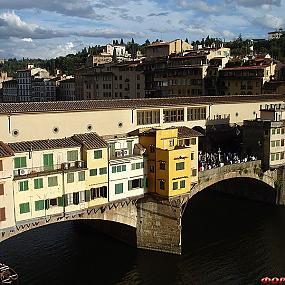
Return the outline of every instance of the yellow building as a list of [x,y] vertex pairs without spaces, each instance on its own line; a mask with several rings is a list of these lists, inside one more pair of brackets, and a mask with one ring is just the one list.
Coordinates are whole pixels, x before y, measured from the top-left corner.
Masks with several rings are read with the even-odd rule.
[[180,39],[178,39],[168,42],[164,42],[162,41],[158,42],[154,42],[146,47],[146,57],[149,58],[160,57],[164,57],[168,56],[172,54],[176,54],[193,49],[192,45]]
[[95,133],[90,133],[62,139],[32,141],[13,143],[8,144],[14,153],[13,162],[10,166],[10,172],[13,178],[13,188],[15,211],[15,218],[16,222],[53,215],[58,215],[81,210],[100,204],[108,202],[108,168],[107,143]]
[[147,149],[148,165],[148,187],[149,191],[159,195],[169,197],[183,194],[191,191],[192,185],[198,182],[198,138],[201,134],[187,127],[178,127],[176,128],[140,130],[140,143]]
[[254,66],[243,66],[237,67],[225,68],[219,72],[220,90],[220,95],[258,95],[263,93],[264,86],[265,82],[270,81],[275,74],[276,64],[271,64],[266,65]]

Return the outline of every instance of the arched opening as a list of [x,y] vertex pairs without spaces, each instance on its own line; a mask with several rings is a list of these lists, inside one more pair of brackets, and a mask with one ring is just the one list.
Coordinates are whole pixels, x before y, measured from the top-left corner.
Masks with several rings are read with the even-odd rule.
[[[266,272],[272,267],[272,263],[278,267],[283,262],[281,256],[276,258],[270,259],[272,244],[278,244],[278,251],[283,251],[285,247],[282,242],[285,234],[277,234],[280,230],[280,226],[285,215],[285,210],[269,204],[242,198],[233,195],[233,193],[226,194],[218,189],[219,184],[208,188],[194,196],[189,202],[182,219],[182,243],[183,263],[188,264],[189,270],[188,275],[191,280],[200,280],[199,276],[204,276],[202,284],[214,284],[215,280],[224,284],[228,284],[230,279],[242,284],[255,284],[258,277],[251,273],[261,264],[259,275],[266,276]],[[225,181],[232,189],[225,189],[241,194],[246,191],[251,192],[260,191],[265,193],[263,194],[271,198],[273,189],[265,184],[253,179],[247,179],[241,180],[237,179],[234,181]],[[202,272],[207,272],[206,276]]]

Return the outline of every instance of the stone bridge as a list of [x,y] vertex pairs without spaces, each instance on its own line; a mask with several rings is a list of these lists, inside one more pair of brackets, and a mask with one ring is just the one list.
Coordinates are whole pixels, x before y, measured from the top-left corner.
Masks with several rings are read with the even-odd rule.
[[[165,198],[151,194],[120,201],[114,202],[78,212],[62,215],[45,217],[41,219],[19,224],[14,228],[9,230],[0,230],[0,241],[4,240],[31,229],[59,222],[75,220],[98,220],[116,222],[106,227],[101,223],[101,230],[121,240],[134,245],[139,248],[165,252],[176,254],[181,254],[181,221],[184,212],[190,199],[199,192],[211,186],[216,185],[225,180],[238,178],[253,179],[271,187],[272,192],[275,188],[276,203],[280,205],[284,205],[285,197],[284,190],[285,172],[282,168],[272,171],[262,171],[260,160],[240,164],[228,165],[223,167],[205,171],[200,173],[198,183],[192,186],[190,192],[182,196],[170,198]],[[117,227],[118,224],[127,226],[134,234],[130,234],[124,227]],[[263,195],[257,199],[263,201]]]

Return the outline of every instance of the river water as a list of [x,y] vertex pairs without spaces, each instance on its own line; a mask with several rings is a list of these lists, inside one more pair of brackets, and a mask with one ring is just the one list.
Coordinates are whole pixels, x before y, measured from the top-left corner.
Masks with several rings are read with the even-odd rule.
[[0,244],[0,260],[14,268],[20,276],[20,284],[29,285],[40,284],[58,285],[73,284],[83,285],[100,284],[189,284],[193,285],[216,284],[232,284],[237,285],[258,284],[261,277],[285,276],[285,208],[267,205],[262,203],[241,199],[211,191],[206,191],[195,196],[190,202],[184,215],[183,222],[183,256],[174,256],[166,254],[138,250],[99,233],[93,229],[79,222],[68,222],[36,229],[6,241]]

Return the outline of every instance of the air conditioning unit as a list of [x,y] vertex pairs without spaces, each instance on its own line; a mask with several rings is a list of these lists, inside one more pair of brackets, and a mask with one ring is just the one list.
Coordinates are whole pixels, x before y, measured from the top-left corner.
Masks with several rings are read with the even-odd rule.
[[26,169],[19,169],[18,172],[19,175],[22,176],[27,175],[28,174],[28,170]]
[[127,149],[123,149],[122,152],[122,156],[129,156],[129,150]]
[[115,157],[122,157],[123,155],[123,154],[121,150],[117,151],[115,151]]
[[83,168],[84,166],[84,161],[76,161],[76,167],[79,168]]
[[70,167],[70,163],[66,162],[64,163],[62,163],[62,169],[65,170],[69,169]]

